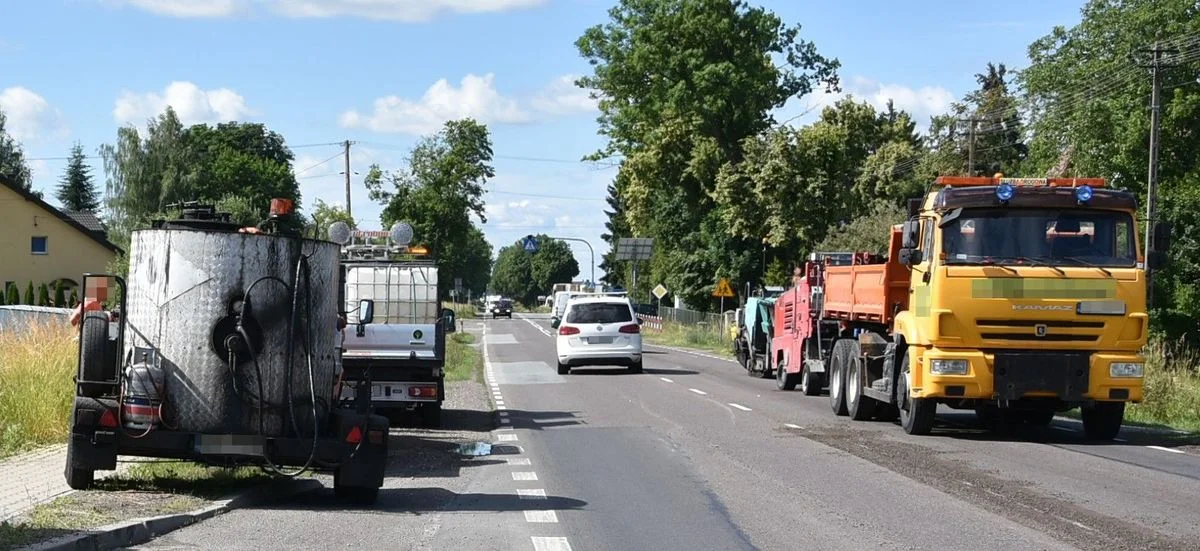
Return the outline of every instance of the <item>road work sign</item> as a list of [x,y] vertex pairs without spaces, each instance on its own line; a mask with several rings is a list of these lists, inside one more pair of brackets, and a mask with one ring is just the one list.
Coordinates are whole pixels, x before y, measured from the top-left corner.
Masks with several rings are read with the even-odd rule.
[[713,297],[727,298],[731,298],[735,296],[734,292],[727,278],[721,278],[718,283],[712,295]]

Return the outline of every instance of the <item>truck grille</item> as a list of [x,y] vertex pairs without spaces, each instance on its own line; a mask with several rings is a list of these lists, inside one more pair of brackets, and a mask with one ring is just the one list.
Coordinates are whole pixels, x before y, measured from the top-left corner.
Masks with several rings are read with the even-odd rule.
[[1105,322],[1098,321],[1005,319],[977,319],[977,326],[983,339],[990,340],[1033,342],[1078,343],[1093,343],[1098,341],[1105,326]]

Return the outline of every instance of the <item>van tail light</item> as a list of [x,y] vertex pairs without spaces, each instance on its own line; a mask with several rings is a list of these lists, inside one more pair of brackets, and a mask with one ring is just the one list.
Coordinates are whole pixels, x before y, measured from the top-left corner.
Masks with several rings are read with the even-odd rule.
[[619,328],[619,333],[632,334],[640,334],[640,328],[637,323],[631,324],[625,325]]
[[558,334],[563,336],[579,334],[580,330],[576,327],[570,326],[560,326]]

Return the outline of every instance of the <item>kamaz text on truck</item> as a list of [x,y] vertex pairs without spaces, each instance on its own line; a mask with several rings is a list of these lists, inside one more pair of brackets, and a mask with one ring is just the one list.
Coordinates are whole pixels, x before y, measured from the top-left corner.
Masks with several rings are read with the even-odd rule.
[[372,403],[380,413],[417,412],[424,426],[437,427],[441,422],[441,406],[445,398],[444,371],[447,325],[453,326],[453,310],[441,309],[437,263],[421,247],[407,247],[413,232],[406,224],[398,223],[389,231],[350,231],[348,227],[331,228],[329,232],[349,235],[342,249],[342,296],[348,315],[342,358],[344,372],[341,399],[351,401],[359,390],[370,384]]
[[1142,401],[1147,329],[1145,266],[1161,266],[1169,240],[1169,227],[1155,225],[1151,258],[1140,255],[1135,197],[1129,192],[1105,189],[1102,178],[1033,179],[941,177],[925,199],[909,201],[910,220],[892,229],[887,258],[859,253],[847,267],[812,260],[797,274],[795,286],[777,301],[773,352],[789,378],[821,373],[827,378],[832,410],[857,420],[899,417],[906,433],[925,434],[932,430],[938,403],[957,409],[974,409],[982,419],[1047,426],[1057,412],[1079,407],[1086,438],[1104,440],[1115,438],[1122,424],[1126,403]]

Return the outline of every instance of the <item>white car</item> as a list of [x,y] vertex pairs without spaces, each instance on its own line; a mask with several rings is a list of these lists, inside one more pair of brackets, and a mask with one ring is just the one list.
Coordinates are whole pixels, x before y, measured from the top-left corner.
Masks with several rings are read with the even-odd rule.
[[573,366],[611,365],[628,366],[630,373],[641,373],[643,369],[640,323],[628,299],[620,297],[597,295],[571,298],[561,319],[552,324],[557,329],[556,346],[558,373],[564,375],[569,373]]

